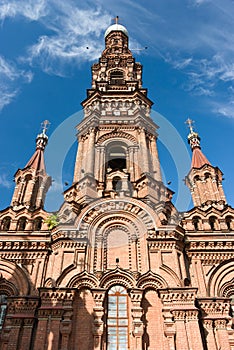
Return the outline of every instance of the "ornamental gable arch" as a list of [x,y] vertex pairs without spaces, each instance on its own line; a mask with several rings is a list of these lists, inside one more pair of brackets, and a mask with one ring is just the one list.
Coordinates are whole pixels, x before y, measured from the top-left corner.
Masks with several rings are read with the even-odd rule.
[[128,289],[136,287],[135,286],[135,280],[132,275],[128,272],[122,269],[118,268],[117,268],[113,271],[112,271],[105,273],[102,277],[100,281],[100,287],[105,289],[109,289],[111,286],[116,285],[121,285]]
[[134,136],[128,133],[121,131],[114,131],[116,132],[112,132],[105,134],[98,139],[96,143],[97,146],[102,146],[100,145],[107,147],[110,143],[114,141],[123,142],[127,145],[125,146],[136,146],[138,145],[137,140]]
[[130,271],[148,271],[148,265],[146,259],[140,258],[147,255],[147,244],[145,238],[156,228],[155,221],[151,212],[137,206],[133,201],[119,200],[109,200],[108,203],[101,201],[93,205],[83,213],[78,223],[78,230],[82,236],[86,236],[89,242],[89,262],[86,263],[90,267],[90,271],[106,271],[111,268],[112,270],[117,265],[124,269],[130,269]]
[[213,296],[222,297],[230,294],[230,292],[228,292],[229,287],[234,278],[234,259],[230,259],[230,260],[224,262],[217,266],[211,274],[208,284],[208,292],[209,296]]
[[31,289],[29,278],[24,270],[14,263],[3,259],[0,259],[0,272],[2,277],[5,281],[5,283],[9,283],[9,288],[11,284],[15,287],[12,289],[12,293],[14,290],[14,294],[23,295],[28,295],[33,292]]
[[160,288],[168,288],[168,284],[164,278],[160,275],[152,272],[153,271],[150,271],[140,277],[137,282],[137,286],[138,288],[147,289],[152,289],[156,290]]

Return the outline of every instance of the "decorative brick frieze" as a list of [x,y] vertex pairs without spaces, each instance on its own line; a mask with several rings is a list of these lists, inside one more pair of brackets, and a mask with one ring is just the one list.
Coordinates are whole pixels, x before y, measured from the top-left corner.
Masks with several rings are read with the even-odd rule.
[[185,321],[186,317],[186,312],[183,310],[173,310],[171,311],[175,321]]
[[29,317],[29,315],[34,318],[35,311],[37,307],[39,302],[39,298],[31,297],[8,297],[8,315],[16,316],[15,315],[23,317]]
[[228,321],[225,319],[217,319],[215,320],[214,321],[214,328],[218,330],[219,329],[225,330],[227,326]]
[[151,216],[147,211],[132,200],[108,200],[108,201],[95,204],[83,215],[82,219],[80,222],[79,227],[81,227],[85,229],[85,224],[91,224],[96,217],[100,215],[100,216],[104,213],[108,212],[112,212],[121,211],[125,213],[125,215],[128,213],[132,215],[133,214],[134,215],[146,225],[148,229],[152,229],[155,225],[153,220]]
[[43,242],[39,241],[27,240],[28,241],[21,239],[23,240],[17,241],[14,240],[10,241],[1,241],[0,244],[0,249],[4,251],[5,250],[17,250],[15,251],[21,250],[19,251],[26,250],[34,251],[37,250],[47,250],[49,247],[49,242]]
[[[164,239],[173,239],[177,241],[183,241],[184,235],[183,233],[179,231],[171,230],[169,226],[168,230],[150,230],[148,231],[149,235],[148,240],[151,239],[163,240]],[[174,230],[174,225],[173,228]]]
[[225,238],[221,241],[216,240],[214,236],[210,240],[209,237],[206,237],[206,239],[201,241],[201,240],[194,242],[195,241],[187,243],[187,249],[189,253],[195,252],[198,253],[198,251],[210,251],[214,250],[217,251],[221,250],[222,252],[225,251],[232,251],[234,248],[234,241],[226,241]]
[[149,249],[152,250],[166,250],[170,251],[174,249],[177,249],[181,251],[183,246],[182,244],[178,244],[177,242],[164,241],[158,242],[160,241],[149,241],[148,244]]
[[63,306],[66,301],[72,301],[74,297],[75,290],[70,288],[39,288],[39,290],[41,301],[41,308],[46,307]]
[[230,299],[228,298],[202,298],[204,299],[199,298],[198,300],[199,308],[201,309],[202,313],[202,318],[205,319],[217,319],[224,318],[229,319],[230,305]]
[[194,307],[197,294],[197,288],[171,288],[173,289],[168,288],[166,289],[161,289],[158,291],[161,299],[164,305],[165,306],[178,307],[178,306],[182,309],[188,307]]
[[[63,240],[67,239],[66,244],[68,245],[73,243],[75,242],[69,241],[67,240],[71,239],[69,240],[83,239],[87,238],[87,233],[86,233],[83,231],[73,230],[75,229],[69,230],[60,230],[59,226],[56,231],[52,233],[51,237],[53,242],[60,239]],[[80,243],[86,244],[83,242],[78,242],[80,241],[76,242],[82,244]]]
[[205,265],[211,265],[220,263],[226,260],[229,260],[234,258],[234,253],[230,252],[231,253],[219,252],[212,253],[206,252],[188,252],[188,257],[195,260],[199,260]]

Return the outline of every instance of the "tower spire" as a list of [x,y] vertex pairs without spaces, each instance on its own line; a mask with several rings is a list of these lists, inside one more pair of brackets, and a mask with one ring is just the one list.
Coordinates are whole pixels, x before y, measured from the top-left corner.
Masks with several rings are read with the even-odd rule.
[[190,132],[188,136],[188,142],[190,145],[191,149],[193,152],[192,159],[191,168],[200,168],[204,165],[207,164],[211,165],[209,161],[203,153],[202,154],[200,143],[200,137],[198,133],[194,131],[194,121],[189,118],[188,118],[186,122],[184,122],[188,125]]
[[12,205],[15,209],[19,209],[25,207],[31,210],[43,207],[46,193],[51,184],[51,178],[46,174],[46,170],[44,158],[44,150],[48,142],[48,137],[46,134],[49,124],[50,124],[48,120],[46,120],[41,124],[42,128],[42,132],[37,135],[36,142],[36,149],[34,153],[26,165],[23,169],[18,169],[15,175],[15,180],[16,184],[14,194],[12,200]]
[[222,184],[222,173],[218,167],[213,167],[201,150],[200,141],[200,137],[198,133],[194,131],[194,121],[188,118],[186,122],[189,128],[190,132],[188,136],[188,142],[190,145],[192,152],[192,156],[191,169],[185,180],[186,184],[189,188],[191,192],[193,200],[195,206],[200,206],[205,207],[211,204],[215,206],[222,207],[226,203],[226,199],[223,191]]

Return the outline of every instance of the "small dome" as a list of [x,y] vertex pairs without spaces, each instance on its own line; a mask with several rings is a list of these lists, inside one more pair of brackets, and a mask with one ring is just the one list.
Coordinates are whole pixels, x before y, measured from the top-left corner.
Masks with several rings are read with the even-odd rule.
[[110,26],[109,26],[106,31],[104,36],[106,39],[106,37],[110,32],[115,31],[121,31],[127,36],[128,36],[128,32],[126,28],[122,25],[118,24],[114,24]]

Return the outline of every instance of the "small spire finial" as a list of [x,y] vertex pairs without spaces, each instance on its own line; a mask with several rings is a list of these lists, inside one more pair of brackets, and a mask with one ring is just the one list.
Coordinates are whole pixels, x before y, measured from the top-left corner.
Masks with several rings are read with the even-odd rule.
[[46,120],[41,123],[42,133],[45,134],[46,134],[47,129],[48,131],[49,126],[51,123],[47,120]]
[[47,120],[46,120],[41,123],[42,133],[38,134],[36,141],[37,149],[42,149],[43,151],[48,141],[48,136],[46,134],[47,129],[48,131],[49,126],[51,123]]
[[194,131],[193,129],[194,121],[192,119],[188,118],[185,123],[187,124],[189,128],[191,133],[195,132]]
[[194,121],[189,118],[188,118],[185,123],[187,124],[190,130],[190,132],[188,136],[188,142],[190,145],[192,150],[194,150],[196,148],[200,148],[200,138],[197,132],[194,131],[193,127]]
[[115,16],[117,17],[113,18],[113,21],[115,21],[115,24],[118,24],[119,20],[119,16]]

